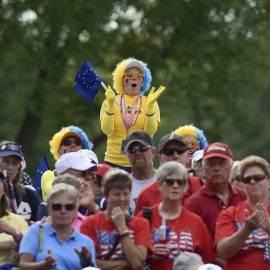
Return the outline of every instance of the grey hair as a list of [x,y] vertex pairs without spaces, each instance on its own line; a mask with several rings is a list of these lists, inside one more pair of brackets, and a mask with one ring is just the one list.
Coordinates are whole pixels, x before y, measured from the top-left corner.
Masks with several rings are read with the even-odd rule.
[[188,172],[185,166],[182,164],[178,162],[174,161],[170,161],[161,165],[156,172],[157,180],[159,182],[163,181],[166,177],[171,175],[174,174],[179,174],[186,182],[188,179]]
[[53,202],[54,198],[59,195],[64,193],[68,195],[73,202],[77,204],[77,202],[79,191],[74,188],[73,186],[63,183],[60,183],[53,186],[52,187],[47,196],[46,200],[46,204],[49,205]]
[[52,186],[53,184],[53,186],[57,184],[62,183],[73,186],[74,188],[75,186],[75,189],[79,191],[80,189],[80,183],[75,176],[66,173],[66,174],[61,175],[57,176],[55,180],[54,179]]

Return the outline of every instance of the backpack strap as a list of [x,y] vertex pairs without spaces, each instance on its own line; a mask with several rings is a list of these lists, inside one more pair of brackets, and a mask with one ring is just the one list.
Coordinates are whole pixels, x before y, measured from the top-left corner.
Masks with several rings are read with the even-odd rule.
[[152,209],[148,207],[143,207],[142,209],[143,213],[143,217],[147,219],[150,225],[151,228],[152,218]]

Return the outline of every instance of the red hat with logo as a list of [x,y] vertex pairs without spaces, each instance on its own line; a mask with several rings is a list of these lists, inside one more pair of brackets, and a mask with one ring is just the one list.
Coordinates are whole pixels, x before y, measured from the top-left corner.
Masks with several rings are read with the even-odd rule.
[[232,159],[233,155],[231,150],[228,145],[220,142],[216,142],[211,144],[210,144],[204,149],[203,160],[205,160],[214,157],[219,157],[225,159]]

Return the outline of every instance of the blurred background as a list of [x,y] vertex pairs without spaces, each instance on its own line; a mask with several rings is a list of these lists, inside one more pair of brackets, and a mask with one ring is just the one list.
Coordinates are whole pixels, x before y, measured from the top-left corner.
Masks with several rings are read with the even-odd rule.
[[270,112],[270,53],[270,0],[228,0],[224,1],[204,0],[139,0],[135,1],[85,0],[31,0],[2,0],[0,7],[0,89],[1,96],[0,117],[0,140],[14,140],[22,145],[27,164],[27,170],[34,178],[42,153],[46,155],[52,169],[54,161],[49,151],[48,141],[62,126],[77,125],[87,133],[101,162],[103,161],[107,138],[102,134],[99,123],[99,111],[104,97],[104,90],[100,87],[99,93],[92,104],[88,103],[73,90],[75,74],[85,58],[89,61],[106,85],[112,85],[112,72],[118,62],[125,58],[133,56],[149,64],[153,78],[152,85],[157,87],[163,84],[168,90],[158,99],[161,111],[161,125],[154,138],[156,145],[160,137],[183,125],[192,123],[203,130],[209,142],[222,141],[230,145],[235,155],[235,159],[240,159],[250,154],[258,154],[270,160],[269,120]]

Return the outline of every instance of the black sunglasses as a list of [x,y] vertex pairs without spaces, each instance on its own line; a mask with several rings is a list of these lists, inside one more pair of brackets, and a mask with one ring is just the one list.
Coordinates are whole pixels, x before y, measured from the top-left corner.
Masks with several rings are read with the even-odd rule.
[[162,150],[161,153],[167,156],[171,156],[176,152],[178,153],[176,154],[180,154],[178,155],[185,153],[187,151],[186,147],[180,147],[176,148],[167,148]]
[[235,181],[240,182],[241,180],[241,176],[239,175],[237,175],[233,177],[231,181]]
[[82,146],[82,141],[80,140],[63,140],[61,143],[62,146],[67,146],[65,147],[70,146],[73,144],[76,146]]
[[55,211],[59,211],[63,209],[63,208],[67,211],[71,211],[75,209],[75,204],[71,203],[63,204],[58,203],[55,203],[51,204],[51,209]]
[[252,179],[256,182],[259,182],[265,179],[266,178],[268,177],[265,175],[249,175],[251,176],[247,176],[242,178],[242,182],[245,184],[249,184],[250,183]]
[[175,183],[179,186],[185,186],[187,182],[186,180],[180,179],[165,178],[163,181],[164,182],[169,186],[173,186]]
[[141,153],[145,152],[151,147],[149,146],[132,146],[128,148],[127,151],[129,154],[133,154],[137,152],[138,151]]

